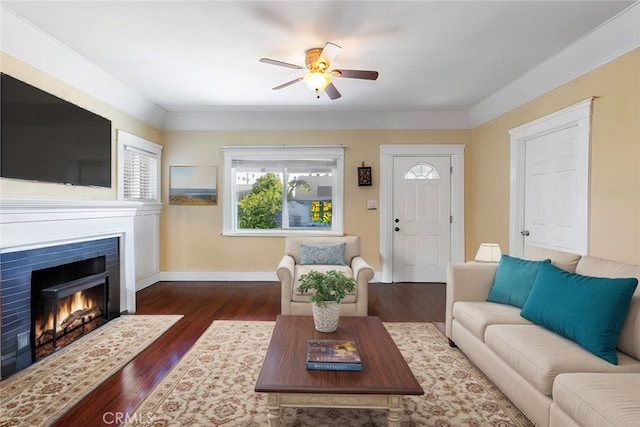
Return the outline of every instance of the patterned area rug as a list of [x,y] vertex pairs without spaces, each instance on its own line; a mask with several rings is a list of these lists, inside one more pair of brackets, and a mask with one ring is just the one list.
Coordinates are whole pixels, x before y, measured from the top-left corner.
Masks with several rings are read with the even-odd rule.
[[[215,321],[183,358],[128,418],[128,426],[191,426],[195,425],[261,427],[267,424],[266,394],[253,392],[275,322]],[[425,395],[404,397],[403,427],[446,426],[532,426],[530,422],[459,350],[450,348],[445,339],[431,323],[384,323],[425,391]],[[370,427],[387,425],[387,412],[379,410],[308,408],[301,409],[287,408],[282,410],[282,426],[311,426],[318,427],[351,426]]]
[[0,426],[43,426],[51,424],[85,396],[120,369],[183,317],[178,315],[126,315],[117,318],[47,357],[42,359],[12,376],[0,382]]

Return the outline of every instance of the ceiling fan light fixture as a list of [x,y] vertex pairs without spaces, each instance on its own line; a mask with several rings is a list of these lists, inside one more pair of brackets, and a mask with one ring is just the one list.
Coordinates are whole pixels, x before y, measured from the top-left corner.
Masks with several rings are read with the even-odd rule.
[[330,76],[323,72],[311,72],[304,76],[303,80],[311,90],[317,91],[325,89],[331,82]]
[[306,67],[268,58],[262,58],[258,61],[264,63],[289,68],[301,70],[307,69],[308,74],[272,88],[274,90],[282,89],[303,80],[310,89],[316,92],[316,98],[320,98],[319,91],[323,90],[330,100],[336,100],[342,96],[332,82],[333,77],[343,77],[353,79],[376,80],[379,76],[377,71],[346,69],[332,69],[329,67],[340,51],[341,47],[328,41],[323,48],[312,48],[307,50],[305,54],[305,63]]

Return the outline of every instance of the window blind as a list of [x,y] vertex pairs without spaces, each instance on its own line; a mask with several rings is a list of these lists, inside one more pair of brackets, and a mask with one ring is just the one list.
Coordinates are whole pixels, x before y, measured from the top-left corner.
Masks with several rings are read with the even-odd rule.
[[124,146],[124,170],[123,183],[124,181],[123,195],[125,200],[146,201],[158,201],[158,195],[157,181],[158,177],[158,162],[157,155],[131,146]]
[[337,166],[337,159],[310,159],[306,160],[290,159],[285,159],[281,160],[277,159],[232,159],[232,168],[244,168],[259,169],[263,168],[267,169],[282,168],[293,168],[302,170],[319,169],[323,170],[330,169],[335,169]]

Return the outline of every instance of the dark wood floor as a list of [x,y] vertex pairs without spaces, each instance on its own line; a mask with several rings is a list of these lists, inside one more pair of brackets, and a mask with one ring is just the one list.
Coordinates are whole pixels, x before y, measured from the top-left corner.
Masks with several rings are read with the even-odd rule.
[[[139,355],[130,363],[100,386],[57,422],[55,426],[119,426],[149,392],[180,359],[215,319],[260,320],[274,320],[280,311],[280,288],[277,282],[159,282],[137,293],[137,314],[181,314],[185,317]],[[445,317],[445,285],[412,283],[382,284],[369,284],[369,315],[380,317],[382,321],[404,321],[443,322]]]

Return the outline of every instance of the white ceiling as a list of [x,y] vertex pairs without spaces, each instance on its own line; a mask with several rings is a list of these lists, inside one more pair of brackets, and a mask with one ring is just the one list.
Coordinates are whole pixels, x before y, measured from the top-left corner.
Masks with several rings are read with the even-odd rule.
[[[633,1],[596,0],[548,1],[123,1],[1,1],[4,6],[168,112],[241,111],[391,111],[398,112],[467,110],[546,60],[557,54],[629,6]],[[302,75],[302,71],[257,62],[262,56],[304,66],[304,52],[311,47],[322,47],[327,40],[343,47],[333,65],[338,68],[376,70],[381,74],[377,81],[333,79],[343,98],[332,101],[325,96],[319,98],[301,82],[276,92],[271,88]]]

